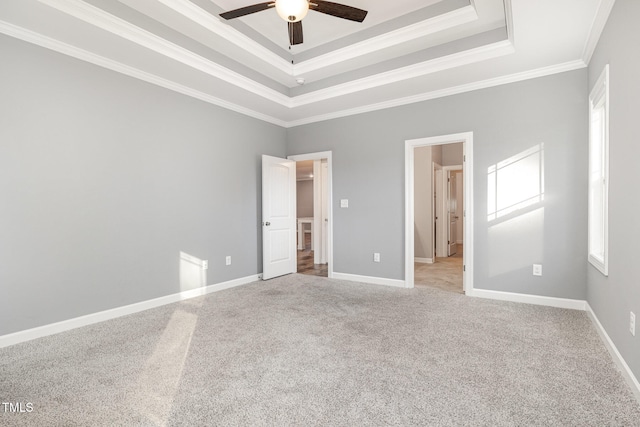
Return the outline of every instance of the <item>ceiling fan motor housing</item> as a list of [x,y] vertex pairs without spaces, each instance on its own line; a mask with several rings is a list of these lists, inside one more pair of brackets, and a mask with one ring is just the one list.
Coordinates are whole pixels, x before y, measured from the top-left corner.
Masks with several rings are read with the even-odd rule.
[[302,20],[307,14],[309,9],[309,2],[306,0],[275,0],[275,6],[276,10],[279,16],[286,21],[291,22],[298,22]]

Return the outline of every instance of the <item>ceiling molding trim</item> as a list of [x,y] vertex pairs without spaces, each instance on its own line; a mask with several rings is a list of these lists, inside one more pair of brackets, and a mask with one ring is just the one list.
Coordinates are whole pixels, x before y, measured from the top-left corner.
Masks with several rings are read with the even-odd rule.
[[285,59],[276,54],[234,28],[226,24],[198,6],[189,1],[179,0],[157,0],[161,3],[206,29],[213,32],[231,42],[242,49],[261,60],[267,65],[275,68],[288,76],[293,76],[293,64]]
[[603,31],[609,16],[615,3],[615,0],[600,0],[598,8],[593,20],[584,48],[583,47],[582,60],[588,65]]
[[291,99],[293,108],[373,88],[433,73],[514,53],[515,49],[508,39],[498,42],[415,64],[381,73],[298,96]]
[[331,52],[294,64],[293,69],[294,76],[298,76],[346,61],[419,38],[423,37],[460,25],[477,20],[478,16],[475,8],[471,5],[392,31],[388,32]]
[[375,111],[406,105],[478,90],[537,78],[584,68],[588,65],[581,60],[576,60],[568,62],[500,77],[462,85],[412,96],[392,100],[360,107],[288,122],[286,126],[288,128],[355,115]]
[[291,101],[288,96],[261,84],[251,79],[218,64],[127,22],[96,7],[90,5],[80,0],[38,0],[41,2],[81,20],[155,52],[180,62],[188,66],[243,89],[286,107],[290,107]]
[[275,118],[238,105],[174,82],[155,75],[87,51],[43,35],[0,20],[0,33],[78,59],[127,76],[135,78],[214,105],[266,122],[283,127],[287,127],[287,122]]
[[507,33],[508,38],[515,47],[515,39],[514,30],[513,15],[512,0],[504,0],[504,6],[505,22]]

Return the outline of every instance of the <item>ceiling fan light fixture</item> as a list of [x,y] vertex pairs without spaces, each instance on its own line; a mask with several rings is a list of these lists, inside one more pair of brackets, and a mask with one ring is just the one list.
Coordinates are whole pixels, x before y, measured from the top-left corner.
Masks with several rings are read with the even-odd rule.
[[306,0],[275,0],[275,7],[278,14],[281,18],[288,22],[298,22],[302,20],[307,14],[309,9],[309,2]]

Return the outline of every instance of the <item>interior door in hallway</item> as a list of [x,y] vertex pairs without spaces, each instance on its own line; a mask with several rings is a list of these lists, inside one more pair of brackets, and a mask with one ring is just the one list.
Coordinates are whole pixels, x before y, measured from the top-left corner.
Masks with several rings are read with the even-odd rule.
[[262,213],[263,259],[263,280],[296,272],[297,267],[296,240],[296,161],[262,155]]
[[456,172],[449,170],[447,173],[447,197],[446,204],[448,220],[448,257],[457,254],[457,223],[458,219],[457,210],[457,189]]

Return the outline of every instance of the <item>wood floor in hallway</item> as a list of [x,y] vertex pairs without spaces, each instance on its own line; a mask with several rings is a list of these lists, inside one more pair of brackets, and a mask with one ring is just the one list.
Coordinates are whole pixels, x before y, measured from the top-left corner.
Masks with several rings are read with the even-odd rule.
[[428,286],[451,292],[459,293],[463,293],[463,245],[459,244],[458,249],[456,254],[450,257],[442,258],[436,258],[434,264],[418,263],[414,263],[415,272],[414,281],[415,286]]
[[311,246],[311,238],[309,233],[305,233],[305,250],[297,250],[297,272],[301,274],[313,275],[323,277],[328,277],[328,264],[314,264],[314,252]]

